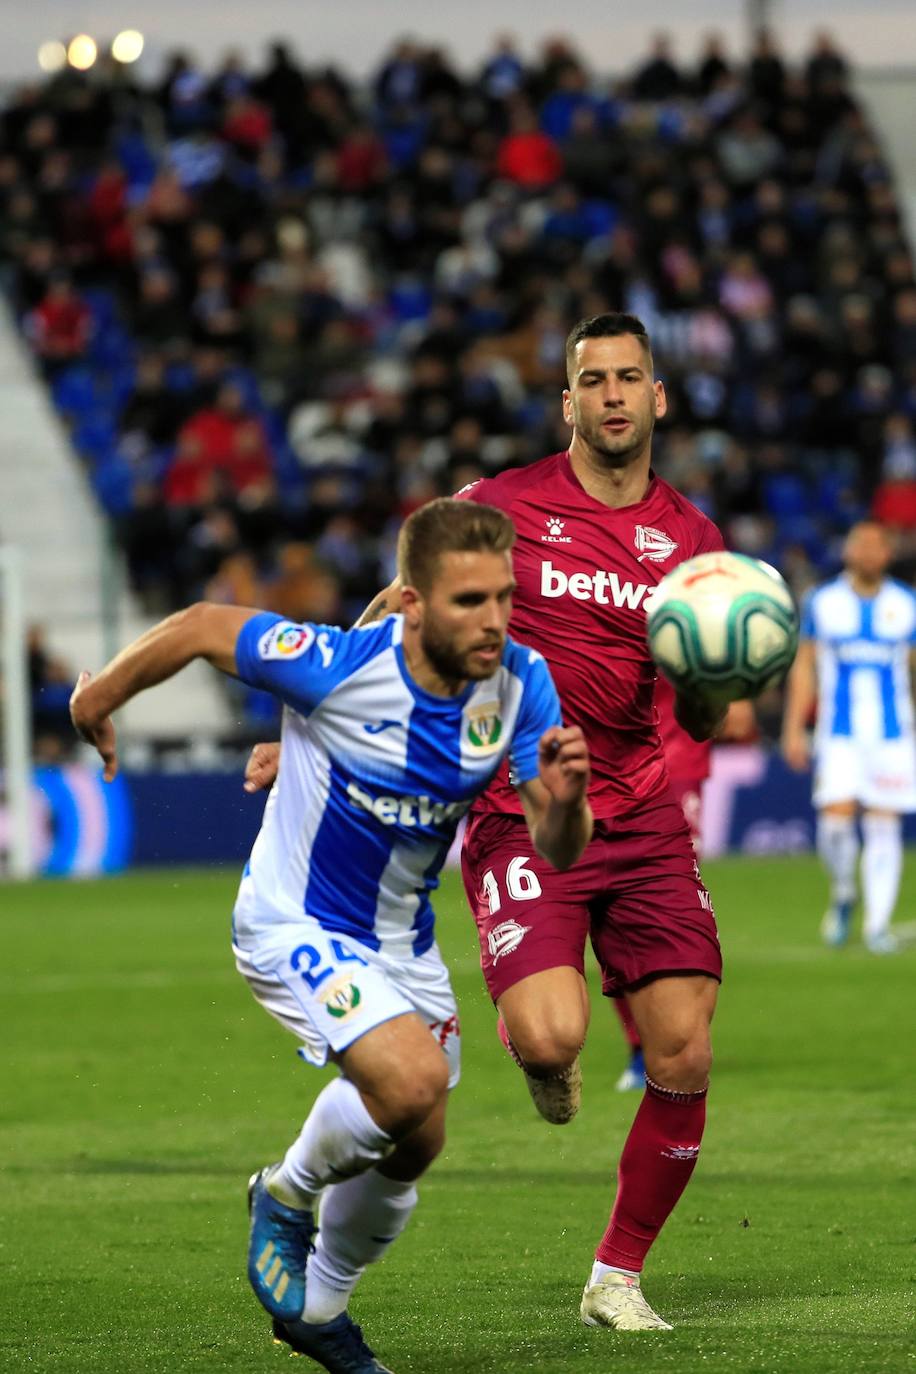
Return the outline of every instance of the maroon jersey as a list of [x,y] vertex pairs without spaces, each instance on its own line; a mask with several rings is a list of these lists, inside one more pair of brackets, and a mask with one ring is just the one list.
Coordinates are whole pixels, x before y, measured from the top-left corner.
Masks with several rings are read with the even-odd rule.
[[711,741],[696,742],[678,723],[674,713],[675,692],[666,678],[659,674],[656,686],[655,704],[658,715],[658,726],[668,773],[671,778],[680,781],[689,781],[696,784],[708,777],[711,765]]
[[[515,523],[514,573],[517,583],[509,631],[515,639],[539,650],[547,661],[560,696],[565,724],[581,726],[591,754],[590,800],[595,817],[608,819],[657,799],[668,786],[654,703],[656,674],[646,643],[646,598],[665,573],[694,554],[722,549],[722,538],[713,523],[666,482],[652,475],[644,499],[633,505],[615,510],[588,495],[574,474],[567,451],[528,466],[475,482],[458,495],[503,509]],[[504,769],[475,806],[478,810],[520,813],[520,803]]]

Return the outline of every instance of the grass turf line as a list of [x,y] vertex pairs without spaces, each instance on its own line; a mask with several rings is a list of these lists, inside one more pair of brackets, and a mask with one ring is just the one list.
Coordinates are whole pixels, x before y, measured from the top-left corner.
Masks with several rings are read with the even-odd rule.
[[[361,1285],[351,1308],[383,1360],[401,1374],[513,1374],[608,1369],[756,1374],[884,1374],[913,1369],[907,1313],[916,1273],[916,1229],[912,1214],[912,1004],[916,949],[887,959],[821,948],[816,937],[824,887],[814,860],[728,860],[707,866],[726,954],[726,980],[715,1025],[717,1057],[706,1140],[695,1178],[649,1258],[644,1285],[651,1303],[677,1327],[672,1333],[628,1335],[582,1328],[577,1303],[612,1196],[614,1165],[639,1096],[611,1090],[625,1056],[615,1019],[597,995],[584,1063],[585,1099],[579,1119],[561,1131],[542,1124],[494,1034],[494,1017],[477,970],[475,938],[456,876],[448,874],[438,900],[441,945],[454,973],[464,1032],[464,1081],[453,1098],[448,1148],[423,1185],[420,1206],[404,1238]],[[0,1060],[0,1370],[84,1374],[162,1374],[287,1368],[244,1278],[246,1179],[255,1167],[279,1156],[325,1078],[300,1063],[290,1038],[254,1003],[232,966],[227,925],[237,875],[180,871],[74,884],[42,883],[5,887],[2,902],[4,1052]],[[911,909],[915,885],[910,864],[900,910]]]

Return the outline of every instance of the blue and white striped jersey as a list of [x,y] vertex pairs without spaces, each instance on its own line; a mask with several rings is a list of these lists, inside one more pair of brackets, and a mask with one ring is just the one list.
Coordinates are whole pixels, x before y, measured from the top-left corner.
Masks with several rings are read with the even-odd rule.
[[801,636],[815,641],[819,698],[817,738],[848,737],[867,743],[900,738],[913,732],[913,706],[909,672],[909,650],[916,641],[916,594],[904,584],[886,578],[873,598],[858,596],[845,574],[809,593],[802,608]]
[[508,754],[513,782],[524,783],[538,774],[538,742],[544,730],[561,721],[558,697],[542,656],[509,640],[500,667],[491,679],[470,683],[460,697],[444,698],[428,694],[408,675],[402,647],[403,617],[394,615],[377,624],[349,631],[288,621],[262,612],[242,627],[235,652],[241,680],[271,692],[284,702],[280,770],[242,880],[234,914],[235,937],[242,941],[273,925],[311,915],[326,929],[354,936],[372,948],[400,957],[422,955],[432,946],[434,917],[429,897],[462,816]]

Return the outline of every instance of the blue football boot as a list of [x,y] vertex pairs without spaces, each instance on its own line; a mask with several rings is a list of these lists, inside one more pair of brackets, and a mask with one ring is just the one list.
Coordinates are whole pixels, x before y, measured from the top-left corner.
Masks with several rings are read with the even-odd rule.
[[824,943],[832,947],[841,947],[847,943],[850,929],[850,924],[854,903],[850,901],[836,901],[830,906],[823,919],[821,927],[821,935]]
[[630,1062],[617,1081],[615,1085],[617,1091],[644,1090],[646,1081],[644,1060],[641,1048],[634,1048],[631,1053]]
[[252,1176],[248,1189],[248,1202],[251,1221],[247,1265],[248,1278],[259,1301],[272,1316],[284,1321],[295,1321],[302,1316],[305,1304],[306,1267],[308,1256],[315,1249],[312,1239],[317,1229],[311,1211],[291,1208],[273,1197],[266,1187],[266,1180],[273,1166],[269,1166]]
[[274,1340],[290,1345],[293,1351],[308,1356],[332,1374],[394,1374],[389,1368],[381,1363],[363,1339],[361,1329],[345,1311],[329,1322],[321,1324],[310,1324],[300,1320],[291,1322],[273,1321]]

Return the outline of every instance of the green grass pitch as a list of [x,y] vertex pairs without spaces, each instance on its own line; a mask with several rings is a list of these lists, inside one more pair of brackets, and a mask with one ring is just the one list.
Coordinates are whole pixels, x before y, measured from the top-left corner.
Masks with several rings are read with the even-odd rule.
[[[581,1327],[578,1298],[611,1200],[616,1158],[639,1097],[611,1090],[625,1056],[613,1016],[597,996],[584,1064],[585,1098],[579,1118],[563,1130],[548,1127],[534,1114],[517,1071],[500,1049],[477,967],[474,935],[455,874],[448,874],[438,901],[441,943],[453,971],[464,1027],[464,1080],[452,1100],[450,1143],[422,1188],[420,1207],[405,1237],[361,1285],[351,1308],[383,1360],[401,1374],[520,1374],[524,1371],[719,1371],[738,1374],[881,1374],[914,1369],[911,1298],[916,1277],[913,1054],[916,947],[889,959],[820,948],[817,937],[824,887],[813,859],[725,861],[707,865],[727,960],[716,1030],[717,1059],[705,1145],[693,1182],[650,1256],[644,1284],[650,1302],[677,1327],[672,1333],[618,1334]],[[325,1078],[299,1062],[291,1039],[254,1003],[232,966],[227,930],[236,874],[172,871],[78,884],[41,883],[3,888],[1,907],[3,1046],[0,1056],[0,1370],[77,1374],[181,1374],[192,1371],[274,1371],[289,1367],[245,1281],[245,1187],[250,1170],[279,1156]],[[910,862],[900,913],[912,912],[916,881]]]

